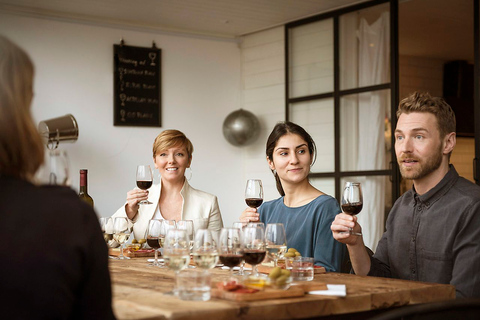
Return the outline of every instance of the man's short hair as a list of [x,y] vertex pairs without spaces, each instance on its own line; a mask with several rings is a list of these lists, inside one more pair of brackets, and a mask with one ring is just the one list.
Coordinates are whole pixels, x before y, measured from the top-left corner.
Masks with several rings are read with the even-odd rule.
[[402,113],[408,114],[415,112],[431,113],[436,117],[437,123],[441,138],[443,138],[448,134],[456,131],[456,120],[455,115],[451,107],[445,102],[443,98],[437,97],[432,97],[429,93],[423,92],[414,92],[414,93],[403,99],[400,103],[396,114],[398,119]]

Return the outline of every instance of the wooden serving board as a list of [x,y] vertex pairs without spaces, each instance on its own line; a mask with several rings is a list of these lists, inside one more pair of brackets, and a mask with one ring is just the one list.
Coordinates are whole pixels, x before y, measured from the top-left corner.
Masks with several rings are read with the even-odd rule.
[[[132,258],[143,257],[154,257],[154,250],[152,249],[143,249],[136,251],[131,252],[127,249],[124,249],[124,256]],[[115,256],[115,257],[120,255],[120,248],[109,248],[109,255],[111,256]]]
[[253,293],[239,293],[222,290],[215,288],[211,288],[211,293],[212,297],[228,300],[235,301],[254,301],[270,299],[275,299],[297,297],[301,297],[305,295],[305,290],[301,287],[293,286],[286,290],[274,289],[268,288],[264,290]]

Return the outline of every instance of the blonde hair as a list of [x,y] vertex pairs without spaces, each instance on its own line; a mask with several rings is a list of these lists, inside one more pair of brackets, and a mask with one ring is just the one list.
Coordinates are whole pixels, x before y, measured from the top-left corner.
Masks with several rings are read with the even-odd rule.
[[30,108],[33,95],[33,84],[34,66],[27,53],[15,44],[5,37],[0,35],[0,175],[7,175],[30,180],[44,160],[44,147],[40,136],[32,118]]
[[188,155],[188,158],[191,159],[194,150],[193,146],[191,142],[181,131],[177,130],[165,130],[158,135],[155,140],[153,144],[153,158],[157,157],[156,156],[157,152],[166,150],[173,147],[180,146],[185,147]]

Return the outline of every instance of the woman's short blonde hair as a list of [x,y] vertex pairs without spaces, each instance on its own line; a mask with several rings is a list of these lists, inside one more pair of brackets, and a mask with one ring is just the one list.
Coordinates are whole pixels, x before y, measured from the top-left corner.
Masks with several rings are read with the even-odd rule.
[[155,140],[153,144],[153,158],[155,158],[158,152],[166,150],[173,147],[179,147],[177,146],[185,147],[188,155],[188,158],[191,159],[194,150],[193,146],[191,142],[181,131],[177,130],[165,130],[158,135]]
[[32,118],[30,108],[33,96],[33,86],[34,66],[27,53],[15,44],[5,37],[0,35],[0,175],[6,175],[31,180],[44,159],[44,147],[40,136]]

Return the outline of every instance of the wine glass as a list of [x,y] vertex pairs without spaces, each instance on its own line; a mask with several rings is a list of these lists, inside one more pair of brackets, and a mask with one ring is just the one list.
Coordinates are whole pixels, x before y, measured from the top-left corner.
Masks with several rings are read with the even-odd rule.
[[45,154],[45,161],[36,174],[36,179],[39,183],[44,184],[51,185],[70,186],[70,182],[69,165],[68,157],[66,151],[62,150],[48,150]]
[[[242,233],[242,237],[243,235],[243,231],[246,226],[247,228],[247,223],[239,221],[235,222],[234,222],[232,227],[234,228],[238,228]],[[242,276],[247,274],[244,270],[245,261],[243,258],[242,261],[240,265],[239,266],[239,271],[235,274]]]
[[247,227],[260,227],[264,229],[265,231],[265,224],[262,222],[248,222]]
[[[137,168],[136,175],[136,179],[137,187],[143,190],[147,190],[148,189],[152,186],[153,182],[153,176],[152,171],[149,165],[138,165]],[[143,200],[138,203],[141,204],[151,204],[153,203],[147,200]]]
[[[362,210],[363,206],[363,198],[361,186],[360,182],[346,182],[341,200],[341,207],[343,212],[350,215],[356,215]],[[349,232],[345,232],[354,235],[361,236],[362,234],[357,232],[353,232],[353,228],[349,228]]]
[[113,234],[113,238],[116,242],[120,244],[121,247],[120,250],[121,253],[118,259],[131,259],[128,257],[124,256],[123,252],[124,250],[124,246],[125,242],[127,242],[132,232],[132,227],[129,223],[127,218],[118,217],[114,219]]
[[222,228],[220,233],[218,251],[219,249],[219,254],[220,262],[222,263],[230,269],[230,278],[234,278],[233,275],[233,267],[238,266],[243,259],[243,248],[242,233],[240,229],[236,228]]
[[191,251],[192,252],[194,244],[195,233],[194,230],[194,225],[193,220],[179,220],[176,224],[178,229],[181,229],[186,230],[189,241],[190,252]]
[[259,277],[257,266],[259,264],[263,261],[266,255],[265,246],[265,233],[263,227],[246,227],[243,232],[244,240],[244,249],[243,254],[245,262],[253,266],[252,271],[252,275],[257,278]]
[[262,181],[258,179],[248,179],[247,182],[245,192],[245,199],[247,206],[251,207],[252,208],[258,208],[263,202],[263,190]]
[[195,236],[193,252],[193,259],[196,265],[201,269],[207,270],[214,268],[218,261],[218,252],[216,244],[214,239],[210,230],[206,229],[200,229],[196,232]]
[[[160,244],[160,248],[163,248],[160,250],[164,250],[163,249],[166,235],[168,231],[168,230],[177,228],[176,227],[176,221],[174,220],[162,220],[162,224],[159,238]],[[165,267],[163,263],[160,267],[163,268]]]
[[158,219],[150,219],[149,222],[146,232],[146,234],[145,238],[147,242],[148,246],[149,246],[155,250],[155,255],[153,263],[150,265],[155,266],[159,266],[158,257],[158,251],[161,246],[160,241],[160,236],[162,231],[162,227],[163,221]]
[[267,253],[268,251],[268,256],[274,260],[274,266],[277,267],[278,258],[282,256],[287,250],[286,235],[284,225],[281,223],[270,223],[272,224],[267,224],[265,232],[266,247]]
[[170,269],[175,272],[175,281],[174,288],[172,292],[175,294],[177,293],[176,280],[179,272],[187,267],[190,261],[189,242],[186,230],[180,229],[169,229],[167,233],[165,238],[165,242],[163,248],[165,265]]
[[110,241],[113,239],[113,232],[111,222],[112,219],[109,217],[100,217],[99,220],[100,225],[103,235],[105,241],[108,247]]

